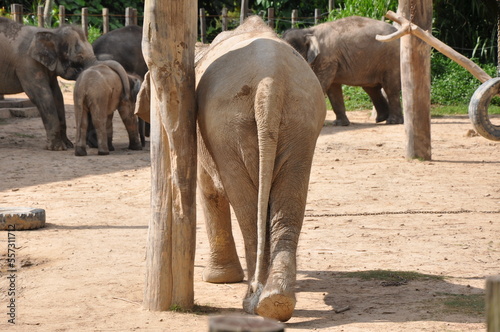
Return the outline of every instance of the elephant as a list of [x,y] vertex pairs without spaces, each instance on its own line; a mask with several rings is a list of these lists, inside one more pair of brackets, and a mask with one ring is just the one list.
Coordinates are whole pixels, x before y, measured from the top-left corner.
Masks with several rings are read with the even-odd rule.
[[304,216],[310,173],[316,142],[325,120],[326,110],[322,88],[316,76],[304,59],[257,16],[251,16],[235,30],[220,33],[199,58],[195,68],[198,130],[198,183],[210,246],[210,258],[203,272],[203,280],[212,283],[242,282],[244,275],[236,250],[231,228],[230,206],[232,206],[243,235],[248,277],[248,290],[243,301],[243,307],[246,312],[283,321],[290,319],[295,308],[296,252]]
[[[25,92],[28,97],[38,108],[44,125],[47,137],[46,149],[51,150],[65,150],[74,146],[67,136],[65,113],[63,96],[57,81],[58,76],[68,80],[75,80],[81,71],[99,62],[95,56],[92,48],[80,27],[65,25],[55,29],[41,28],[23,25],[6,18],[0,16],[0,46],[2,50],[0,54],[0,94],[13,94]],[[118,63],[105,61],[110,67],[115,67]]]
[[[142,53],[142,27],[135,25],[131,25],[113,30],[101,36],[94,41],[92,45],[94,53],[98,59],[103,60],[111,59],[116,61],[121,64],[127,73],[140,77],[142,81],[148,69]],[[97,147],[97,138],[95,128],[93,128],[92,122],[89,118],[89,125],[87,131],[87,144],[92,147]],[[145,136],[149,136],[149,124],[140,119],[138,123],[142,146],[145,146]]]
[[76,127],[77,130],[76,135],[75,156],[83,156],[87,155],[86,146],[86,135],[88,123],[88,113],[92,114],[92,120],[97,131],[98,147],[98,155],[108,155],[110,150],[113,151],[112,139],[113,131],[112,125],[113,113],[117,108],[127,130],[129,137],[129,149],[136,150],[143,150],[139,137],[137,125],[137,118],[134,114],[135,102],[135,98],[140,88],[142,80],[136,76],[128,75],[128,79],[125,83],[121,79],[122,75],[127,75],[123,67],[111,68],[104,64],[98,64],[88,68],[82,72],[76,81],[74,89],[74,100]]
[[362,87],[369,96],[377,112],[376,123],[386,121],[387,124],[403,124],[403,116],[400,98],[401,89],[400,66],[400,45],[399,40],[386,43],[375,40],[376,35],[387,35],[396,31],[396,27],[384,22],[364,17],[352,16],[304,29],[289,29],[283,33],[282,38],[292,45],[307,61],[311,65],[331,103],[336,119],[333,125],[348,126],[350,122],[346,115],[342,89],[342,84]]

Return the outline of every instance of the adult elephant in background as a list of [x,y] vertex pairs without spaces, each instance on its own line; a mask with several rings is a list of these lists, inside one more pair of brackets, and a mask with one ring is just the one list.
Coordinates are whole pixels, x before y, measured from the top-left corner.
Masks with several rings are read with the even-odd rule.
[[[107,60],[111,59],[119,62],[128,74],[138,76],[143,80],[148,69],[142,53],[142,27],[135,25],[130,25],[117,29],[113,30],[101,36],[94,41],[92,45],[96,57],[100,60]],[[92,147],[97,147],[97,137],[93,122],[89,120],[89,125],[87,133],[87,144]],[[145,136],[149,136],[149,125],[140,120],[139,127],[141,134],[141,142],[144,147],[145,144]]]
[[317,78],[303,58],[281,39],[257,16],[252,16],[234,31],[220,33],[204,53],[196,66],[196,95],[198,108],[199,142],[199,154],[198,181],[210,245],[210,258],[202,277],[205,281],[218,283],[237,282],[243,280],[243,273],[236,250],[231,228],[230,204],[232,206],[241,229],[244,240],[249,286],[243,304],[246,312],[285,321],[291,317],[295,308],[296,252],[304,216],[310,172],[316,141],[324,122],[326,111],[323,92]]
[[387,35],[395,32],[396,28],[389,24],[381,21],[363,17],[352,16],[305,29],[292,29],[285,31],[282,38],[292,45],[309,63],[321,83],[323,90],[328,96],[336,116],[335,125],[347,126],[351,122],[347,119],[342,90],[342,85],[360,86],[365,90],[371,99],[377,112],[376,122],[386,121],[387,124],[403,124],[403,117],[400,99],[401,86],[400,69],[400,47],[399,39],[388,43],[377,41],[375,35]]
[[[6,18],[0,17],[0,94],[13,94],[25,92],[28,97],[38,108],[47,134],[47,150],[65,150],[73,146],[66,133],[66,122],[63,96],[57,81],[57,76],[74,81],[82,70],[97,63],[94,53],[81,28],[67,25],[54,29],[49,29],[23,25]],[[119,64],[113,61],[108,63],[111,68]]]

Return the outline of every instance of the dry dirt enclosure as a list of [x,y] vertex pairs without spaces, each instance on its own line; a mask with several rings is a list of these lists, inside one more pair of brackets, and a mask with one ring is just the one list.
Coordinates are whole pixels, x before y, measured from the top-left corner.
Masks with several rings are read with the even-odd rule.
[[[485,331],[484,317],[474,311],[452,310],[444,303],[447,299],[463,295],[467,298],[484,294],[485,278],[500,272],[500,144],[475,136],[466,135],[471,126],[467,116],[437,118],[432,120],[433,161],[404,160],[404,125],[391,126],[374,124],[368,111],[348,113],[354,125],[344,128],[330,126],[334,114],[330,111],[318,142],[311,177],[307,208],[298,254],[297,308],[294,316],[286,325],[286,331]],[[108,156],[97,156],[97,149],[90,149],[88,157],[75,157],[73,151],[51,152],[44,150],[45,134],[40,118],[11,118],[0,121],[0,207],[28,206],[46,209],[47,226],[40,230],[15,232],[17,271],[15,282],[16,325],[8,323],[9,284],[5,258],[7,251],[7,232],[0,232],[1,275],[0,284],[0,331],[207,331],[210,314],[241,313],[241,303],[246,284],[208,284],[201,281],[201,272],[209,255],[201,209],[198,214],[195,272],[195,311],[191,313],[145,311],[141,306],[144,281],[146,236],[149,217],[150,177],[150,159],[148,146],[144,151],[128,151],[126,135],[118,116],[115,116],[115,151]],[[387,285],[378,280],[364,280],[348,273],[357,271],[364,272],[372,270],[411,271],[445,278],[425,278]],[[73,141],[75,133],[74,116],[70,94],[66,91],[68,134]],[[235,225],[235,233],[243,262],[241,237]]]

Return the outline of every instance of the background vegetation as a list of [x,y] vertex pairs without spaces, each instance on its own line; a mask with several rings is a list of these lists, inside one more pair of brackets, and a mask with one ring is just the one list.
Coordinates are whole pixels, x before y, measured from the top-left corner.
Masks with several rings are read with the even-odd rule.
[[[497,76],[497,15],[499,2],[495,0],[433,0],[433,35],[477,63],[491,76]],[[397,11],[398,0],[335,0],[333,10],[328,12],[328,0],[249,0],[249,9],[251,13],[260,15],[267,20],[267,8],[275,8],[276,28],[278,34],[291,27],[291,10],[298,9],[299,27],[307,27],[314,25],[314,12],[317,7],[321,12],[321,22],[334,20],[345,16],[358,15],[382,20],[387,10]],[[432,87],[431,102],[436,105],[456,106],[464,112],[472,94],[480,84],[470,73],[452,61],[435,51],[432,56]],[[115,29],[124,25],[125,19],[124,15],[126,7],[135,7],[138,11],[138,21],[142,26],[144,0],[55,0],[52,12],[52,26],[58,26],[58,5],[65,5],[67,19],[73,23],[80,23],[81,7],[89,7],[90,21],[89,38],[91,42],[100,35],[102,23],[101,14],[103,8],[109,8],[111,29]],[[209,42],[221,31],[222,24],[220,15],[224,6],[228,9],[230,20],[229,28],[233,30],[239,23],[241,2],[233,0],[199,1],[198,8],[204,8],[207,14],[207,32]],[[348,109],[372,108],[369,99],[361,89],[354,87],[345,87],[346,105]],[[29,1],[20,0],[15,2],[23,5],[25,14],[25,24],[36,24],[36,10],[38,5],[43,5],[45,0]],[[11,1],[0,0],[0,16],[9,14]],[[496,99],[494,103],[500,104]]]

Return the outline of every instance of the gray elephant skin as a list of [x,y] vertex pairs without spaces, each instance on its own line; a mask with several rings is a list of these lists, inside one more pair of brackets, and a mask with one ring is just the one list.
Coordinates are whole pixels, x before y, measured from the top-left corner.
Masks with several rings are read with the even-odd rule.
[[[75,80],[81,71],[98,62],[90,44],[86,39],[81,28],[68,25],[55,29],[48,29],[22,25],[6,18],[0,17],[0,94],[13,94],[25,92],[28,97],[38,108],[47,134],[47,142],[46,149],[51,150],[65,150],[74,146],[66,135],[66,122],[63,96],[57,81],[58,76],[70,80]],[[116,62],[109,64],[115,66]]]
[[[101,36],[94,41],[92,45],[96,57],[100,60],[107,60],[111,59],[116,61],[121,64],[127,73],[139,77],[143,80],[148,69],[142,53],[142,27],[135,25],[131,25],[113,30]],[[95,129],[92,124],[89,118],[89,126],[87,130],[87,144],[92,147],[97,147],[97,137]],[[145,124],[143,121],[139,121],[139,127],[141,140],[141,144],[145,147],[145,136],[149,136],[149,123]]]
[[[142,80],[138,76],[127,75],[122,66],[113,69],[103,63],[88,68],[81,74],[76,81],[74,89],[74,100],[76,127],[76,137],[75,156],[86,156],[86,135],[88,123],[88,114],[92,114],[92,120],[97,133],[98,155],[107,155],[115,149],[112,144],[113,130],[112,122],[114,111],[118,110],[129,136],[129,149],[136,150],[142,150],[137,125],[137,118],[134,113],[135,107],[135,98],[140,88]],[[124,76],[127,80],[121,81]]]
[[198,182],[210,246],[210,258],[203,273],[203,279],[208,282],[225,283],[242,281],[244,276],[236,250],[231,228],[230,206],[232,206],[243,235],[249,286],[242,305],[246,312],[285,321],[291,317],[295,308],[296,252],[304,215],[312,160],[317,138],[324,123],[326,112],[323,92],[316,76],[303,58],[269,28],[258,16],[249,17],[237,30],[219,34],[196,65],[196,91],[199,131],[198,140]]
[[308,62],[318,77],[323,89],[330,101],[336,116],[335,125],[348,126],[350,122],[347,117],[341,85],[361,86],[371,98],[377,112],[376,122],[386,121],[387,124],[403,124],[403,117],[400,99],[401,86],[400,69],[400,45],[399,40],[386,43],[375,40],[375,35],[387,35],[396,31],[396,27],[384,22],[364,17],[353,16],[303,29],[292,29],[285,31],[282,38],[291,44]]

